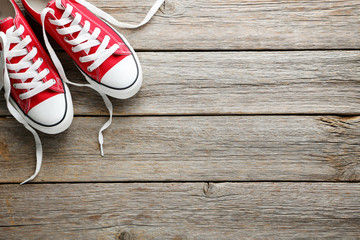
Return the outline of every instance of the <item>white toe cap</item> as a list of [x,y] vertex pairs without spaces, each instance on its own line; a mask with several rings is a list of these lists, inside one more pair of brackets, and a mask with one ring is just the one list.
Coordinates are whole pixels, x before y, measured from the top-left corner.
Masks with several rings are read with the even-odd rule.
[[136,81],[138,76],[139,72],[138,68],[133,56],[132,57],[131,55],[126,57],[110,69],[103,77],[100,82],[105,85],[111,88],[122,89],[129,87]]
[[27,115],[33,120],[38,123],[44,125],[51,126],[49,125],[54,125],[60,123],[63,119],[66,112],[66,105],[65,94],[61,93],[42,102],[37,105],[30,110]]

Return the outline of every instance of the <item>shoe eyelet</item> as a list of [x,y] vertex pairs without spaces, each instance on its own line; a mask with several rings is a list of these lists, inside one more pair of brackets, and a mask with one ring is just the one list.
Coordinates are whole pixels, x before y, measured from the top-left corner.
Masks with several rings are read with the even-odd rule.
[[48,68],[44,69],[48,72],[45,74],[49,74],[50,72],[50,70]]
[[75,52],[74,47],[71,48],[72,52]]
[[11,86],[15,89],[17,89],[17,85],[15,84],[14,84]]
[[90,72],[94,71],[90,69],[90,67],[87,67],[87,71]]
[[43,58],[39,57],[38,60],[41,60],[39,61],[43,62]]
[[66,37],[62,38],[65,40],[63,41],[68,41],[68,38]]

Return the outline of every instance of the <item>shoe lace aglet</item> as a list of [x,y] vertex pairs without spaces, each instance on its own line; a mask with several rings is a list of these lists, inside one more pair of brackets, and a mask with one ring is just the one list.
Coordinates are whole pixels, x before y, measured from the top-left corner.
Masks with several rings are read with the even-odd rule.
[[20,186],[34,179],[35,177],[36,176],[31,176],[31,177],[24,181],[20,183]]
[[104,157],[104,155],[103,144],[100,144],[100,152],[102,157]]

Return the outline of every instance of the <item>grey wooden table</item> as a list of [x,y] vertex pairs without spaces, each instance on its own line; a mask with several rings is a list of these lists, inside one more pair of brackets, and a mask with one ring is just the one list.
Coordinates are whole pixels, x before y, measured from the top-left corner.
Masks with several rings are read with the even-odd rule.
[[[115,118],[112,125],[105,133],[105,157],[100,157],[97,139],[97,131],[107,119],[107,113],[100,96],[89,90],[71,86],[76,116],[70,130],[55,136],[41,135],[44,147],[44,164],[41,172],[35,181],[20,187],[18,183],[30,176],[35,169],[34,144],[31,134],[9,116],[2,98],[0,106],[0,239],[180,239],[307,238],[311,237],[360,238],[360,12],[360,1],[280,0],[200,0],[196,1],[168,0],[148,25],[138,30],[120,30],[138,51],[144,73],[144,85],[137,96],[128,100],[114,100]],[[89,0],[122,21],[139,22],[152,4],[153,0]],[[85,82],[65,53],[58,51],[69,78],[74,81]]]

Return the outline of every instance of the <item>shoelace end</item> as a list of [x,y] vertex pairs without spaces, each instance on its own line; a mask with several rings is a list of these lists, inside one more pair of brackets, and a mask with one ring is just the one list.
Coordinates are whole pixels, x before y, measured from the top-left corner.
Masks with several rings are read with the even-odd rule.
[[31,177],[21,183],[20,182],[20,186],[34,179],[35,177],[36,176],[31,176]]
[[100,148],[101,156],[104,157],[104,155],[103,144],[100,144]]

